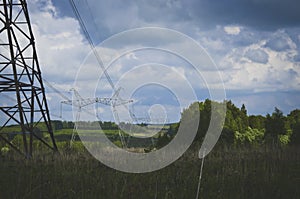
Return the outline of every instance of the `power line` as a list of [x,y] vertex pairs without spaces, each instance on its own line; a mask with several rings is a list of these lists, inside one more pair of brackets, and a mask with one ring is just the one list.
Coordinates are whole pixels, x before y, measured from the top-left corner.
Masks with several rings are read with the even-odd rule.
[[[100,67],[102,68],[103,72],[109,83],[115,94],[117,91],[117,90],[114,85],[111,78],[108,73],[106,68],[105,68],[103,63],[96,49],[89,33],[87,29],[74,1],[73,0],[69,0],[70,3],[73,11],[78,21],[89,44],[95,56]],[[128,111],[130,115],[133,119],[136,123],[137,121],[137,119],[134,113],[124,105],[123,105]],[[119,96],[117,97],[121,100],[124,100]]]
[[73,0],[69,0],[70,3],[72,7],[72,9],[77,19],[78,20],[82,30],[93,52],[99,65],[102,69],[104,74],[108,81],[112,89],[116,92],[115,86],[112,81],[108,73],[107,72],[106,68],[105,68],[103,63],[97,51],[89,33],[79,12],[76,5]]
[[66,100],[69,100],[69,98],[56,88],[49,82],[43,78],[44,83],[56,93],[60,95],[60,96]]

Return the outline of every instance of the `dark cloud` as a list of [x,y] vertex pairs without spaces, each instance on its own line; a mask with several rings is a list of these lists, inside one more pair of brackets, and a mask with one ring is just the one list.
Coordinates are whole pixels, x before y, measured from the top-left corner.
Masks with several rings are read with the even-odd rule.
[[[300,5],[300,1],[296,0],[225,0],[217,0],[213,1],[209,0],[158,0],[154,1],[142,0],[123,1],[123,0],[110,1],[98,0],[74,0],[79,10],[87,24],[88,28],[93,34],[93,38],[100,41],[115,33],[132,28],[142,27],[146,25],[155,26],[162,26],[177,29],[182,29],[186,24],[188,29],[194,26],[203,29],[201,30],[214,28],[218,25],[222,25],[235,24],[256,29],[264,29],[266,30],[300,26],[300,14],[299,9]],[[58,13],[62,16],[74,16],[68,1],[53,0],[53,4],[58,8]]]
[[264,50],[258,49],[251,49],[247,51],[246,50],[245,57],[246,57],[255,62],[260,63],[266,64],[268,61],[269,56],[268,55]]
[[199,1],[187,1],[189,12],[191,12],[191,15],[201,21],[209,23],[213,25],[218,24],[240,24],[240,25],[253,27],[257,29],[276,29],[285,27],[300,26],[300,14],[299,9],[300,5],[300,1],[294,0],[288,0],[284,1],[280,0],[225,0],[227,1],[219,0],[214,1],[208,0],[203,0]]

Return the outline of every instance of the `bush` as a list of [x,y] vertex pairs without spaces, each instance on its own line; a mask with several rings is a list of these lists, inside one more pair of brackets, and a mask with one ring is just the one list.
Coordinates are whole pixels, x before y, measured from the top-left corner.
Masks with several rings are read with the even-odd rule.
[[5,146],[1,148],[1,155],[5,155],[11,150],[6,146]]
[[235,133],[235,137],[236,143],[240,143],[245,144],[247,143],[252,144],[256,144],[254,145],[261,144],[263,142],[265,130],[253,129],[249,127],[248,128],[244,133],[241,133],[237,131]]

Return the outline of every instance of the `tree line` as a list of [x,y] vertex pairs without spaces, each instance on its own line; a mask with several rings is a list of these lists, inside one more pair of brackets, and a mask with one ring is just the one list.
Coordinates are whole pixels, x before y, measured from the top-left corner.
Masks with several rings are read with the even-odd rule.
[[[266,144],[271,145],[300,145],[300,109],[295,109],[285,116],[282,111],[275,107],[273,113],[264,116],[260,115],[248,115],[247,110],[244,104],[239,108],[233,104],[231,100],[221,102],[217,102],[207,99],[203,102],[195,102],[182,112],[181,122],[184,120],[192,120],[196,118],[194,114],[200,113],[200,118],[199,125],[196,137],[196,141],[203,140],[208,128],[210,121],[212,105],[214,103],[217,105],[226,104],[226,116],[222,132],[219,141],[220,143],[231,144],[254,145]],[[170,133],[176,132],[179,126],[180,122],[177,124],[171,125]],[[195,109],[199,109],[196,112]]]
[[[239,108],[230,101],[217,102],[207,99],[202,102],[195,102],[181,112],[181,118],[180,122],[171,124],[167,134],[160,134],[158,143],[162,146],[168,143],[176,134],[180,125],[183,120],[193,123],[193,120],[200,117],[197,133],[194,141],[202,141],[208,129],[210,122],[212,105],[226,105],[226,116],[221,135],[219,139],[219,143],[224,144],[251,145],[259,145],[263,144],[274,145],[300,145],[300,110],[298,109],[293,110],[285,116],[282,111],[276,107],[275,107],[273,112],[264,116],[262,115],[248,115],[247,110],[244,104]],[[114,122],[106,121],[95,121],[86,123],[92,127],[96,122],[103,130],[108,129],[115,130],[119,128]],[[69,121],[52,121],[55,130],[63,129],[74,128],[74,123]],[[189,131],[189,125],[185,130],[185,131]],[[195,117],[195,114],[200,114],[200,116]]]

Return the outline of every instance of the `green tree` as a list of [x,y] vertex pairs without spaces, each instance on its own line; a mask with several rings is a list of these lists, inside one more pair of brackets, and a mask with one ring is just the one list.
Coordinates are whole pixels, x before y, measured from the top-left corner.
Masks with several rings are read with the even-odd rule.
[[247,109],[246,111],[245,105],[242,105],[241,109],[237,108],[231,101],[228,101],[226,105],[227,105],[227,110],[226,115],[225,126],[223,127],[233,130],[233,132],[238,131],[242,133],[246,131],[249,125],[247,114]]
[[174,123],[170,124],[170,126],[167,132],[168,132],[169,135],[174,136],[177,132],[179,127],[179,123]]
[[240,111],[239,114],[239,115],[242,121],[241,120],[241,124],[243,131],[246,131],[248,128],[249,124],[249,120],[247,115],[247,111],[245,106],[243,103]]
[[253,128],[251,129],[256,129],[263,130],[265,128],[265,124],[266,118],[264,116],[258,115],[252,115],[248,117],[249,123],[249,127]]
[[292,133],[290,139],[291,146],[292,145],[296,145],[300,146],[300,123],[299,121],[295,123],[292,127]]
[[265,130],[266,128],[265,137],[265,141],[270,144],[275,144],[275,145],[279,143],[279,136],[282,135],[286,135],[287,131],[285,127],[285,118],[282,111],[275,107],[275,111],[271,114],[273,115],[267,114],[265,124]]
[[287,116],[286,120],[287,128],[292,129],[293,125],[299,122],[300,122],[300,110],[298,109],[294,109],[296,110],[291,111]]
[[245,133],[240,133],[236,131],[235,134],[235,138],[237,143],[242,144],[246,144],[257,145],[262,143],[263,142],[264,134],[264,130],[254,129],[253,129],[250,127],[249,126]]
[[246,105],[242,104],[241,111],[244,115],[247,115],[247,111],[245,106]]
[[57,120],[53,120],[52,123],[54,131],[55,130],[59,130],[63,128],[63,124],[62,121]]
[[[198,141],[203,141],[204,138],[206,134],[210,123],[211,117],[212,104],[215,103],[213,107],[218,108],[219,102],[215,102],[208,99],[207,99],[203,102],[196,102],[190,105],[188,108],[183,111],[181,118],[180,124],[186,124],[181,126],[188,129],[184,129],[184,130],[189,131],[191,127],[191,126],[195,126],[196,122],[198,122],[198,126],[197,132],[195,140]],[[218,114],[218,110],[216,110],[217,115]],[[198,121],[199,117],[200,115],[200,120]],[[218,117],[220,116],[215,116]]]
[[225,143],[229,144],[233,144],[235,139],[235,133],[237,132],[243,134],[247,131],[249,124],[246,108],[244,104],[242,105],[241,109],[240,109],[234,105],[231,101],[227,101],[226,104],[227,107],[224,127],[222,132],[220,140]]
[[[185,131],[190,131],[190,129],[196,125],[198,125],[198,131],[199,129],[199,123],[197,123],[199,119],[200,115],[199,106],[199,102],[195,102],[192,104],[186,109],[182,112],[181,117],[180,124],[179,126],[180,130]],[[196,135],[196,139],[198,139],[198,135]]]
[[300,110],[298,109],[291,111],[289,115],[288,113],[287,120],[287,126],[291,129],[290,144],[292,145],[296,145],[300,146]]
[[211,100],[207,99],[203,102],[200,102],[199,104],[200,116],[199,127],[197,133],[196,139],[199,140],[203,140],[203,139],[206,134],[210,123],[211,115]]

